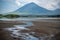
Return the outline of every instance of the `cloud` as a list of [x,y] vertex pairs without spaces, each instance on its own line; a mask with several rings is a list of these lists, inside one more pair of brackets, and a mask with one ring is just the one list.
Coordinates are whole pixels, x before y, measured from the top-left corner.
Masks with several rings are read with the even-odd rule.
[[19,6],[22,4],[18,1],[20,0],[16,0],[16,4]]
[[20,7],[20,8],[25,5],[29,3],[26,1],[26,2],[23,0],[16,0],[15,2],[16,6]]
[[21,7],[32,2],[33,2],[39,6],[44,8],[48,10],[55,10],[60,8],[60,0],[0,0],[0,9],[1,13],[11,12],[16,10]]
[[33,2],[41,7],[42,7],[49,10],[54,10],[60,8],[60,5],[57,4],[60,3],[60,0],[20,0],[23,4],[26,3],[27,4]]
[[0,13],[6,13],[14,11],[18,9],[20,7],[16,4],[16,0],[0,0]]
[[35,0],[34,3],[35,3],[41,7],[42,7],[49,10],[55,10],[59,8],[58,2],[59,4],[60,2],[59,0]]

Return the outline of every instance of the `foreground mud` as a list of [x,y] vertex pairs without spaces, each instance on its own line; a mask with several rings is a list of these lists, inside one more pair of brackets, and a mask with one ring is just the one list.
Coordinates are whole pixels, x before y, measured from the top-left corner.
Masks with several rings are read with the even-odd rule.
[[0,22],[0,40],[60,40],[60,30],[59,32],[60,28],[60,23],[58,22],[29,22],[26,24],[31,24],[27,26],[25,23],[21,22]]

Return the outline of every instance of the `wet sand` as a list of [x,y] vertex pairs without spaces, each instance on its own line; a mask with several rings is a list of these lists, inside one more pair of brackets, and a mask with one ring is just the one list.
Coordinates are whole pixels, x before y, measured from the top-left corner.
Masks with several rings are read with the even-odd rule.
[[[55,34],[56,36],[56,40],[60,40],[60,22],[48,22],[36,21],[32,21],[34,25],[35,26],[28,27],[26,28],[32,29],[30,31],[24,30],[20,31],[23,32],[29,32],[33,31],[36,32],[35,36],[39,37],[40,35],[40,33],[49,34],[47,35],[51,34]],[[9,22],[5,21],[0,21],[0,35],[0,40],[22,40],[20,39],[12,38],[9,33],[9,32],[2,30],[1,29],[2,28],[8,28],[6,27],[10,28],[8,27],[13,27],[13,25],[16,25],[25,24],[21,22],[23,21],[19,22],[20,21],[7,21]],[[58,37],[57,38],[57,36],[58,36]]]

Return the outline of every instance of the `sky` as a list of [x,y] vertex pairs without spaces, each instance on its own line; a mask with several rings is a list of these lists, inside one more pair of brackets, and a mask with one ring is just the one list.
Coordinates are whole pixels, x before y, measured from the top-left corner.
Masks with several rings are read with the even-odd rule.
[[33,2],[39,6],[44,8],[48,10],[53,10],[51,11],[58,9],[60,9],[60,0],[0,0],[0,13],[6,13],[14,11],[27,4]]

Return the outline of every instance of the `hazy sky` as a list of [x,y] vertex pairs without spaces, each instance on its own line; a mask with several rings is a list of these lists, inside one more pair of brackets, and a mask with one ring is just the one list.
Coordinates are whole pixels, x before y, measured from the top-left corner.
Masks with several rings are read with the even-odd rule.
[[14,11],[23,6],[29,3],[33,2],[38,5],[48,10],[55,10],[60,8],[60,0],[0,0],[0,13],[5,13]]

